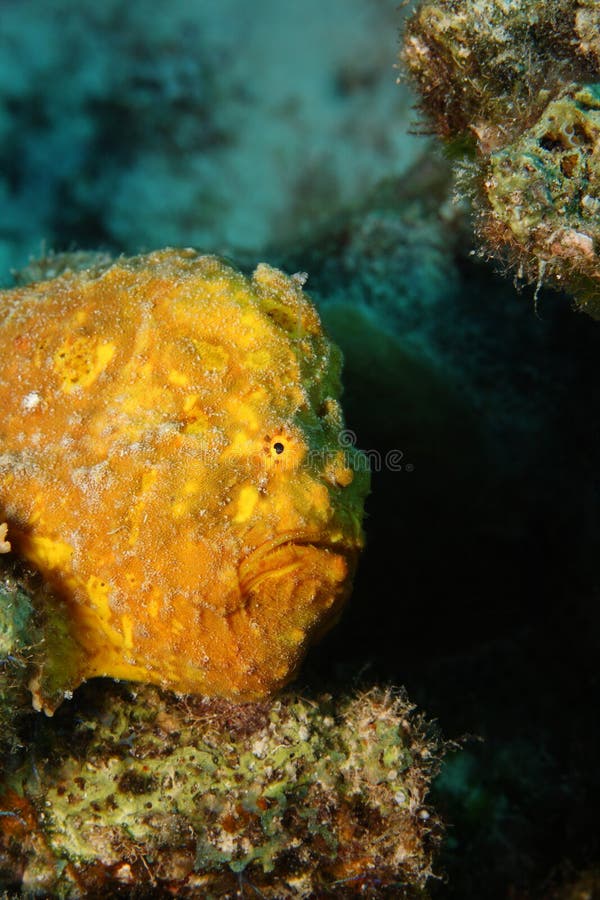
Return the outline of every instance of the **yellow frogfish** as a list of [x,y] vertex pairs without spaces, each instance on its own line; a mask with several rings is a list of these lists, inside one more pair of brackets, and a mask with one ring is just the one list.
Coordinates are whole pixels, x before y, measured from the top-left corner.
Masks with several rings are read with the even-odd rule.
[[35,567],[46,586],[37,602],[44,629],[41,665],[31,684],[35,706],[50,712],[83,681],[97,675],[155,683],[176,691],[248,701],[272,694],[293,676],[308,645],[334,623],[350,590],[356,559],[363,542],[362,515],[368,480],[364,457],[341,439],[343,420],[339,402],[341,356],[323,333],[317,312],[302,290],[302,280],[262,264],[248,278],[215,256],[168,249],[60,275],[0,293],[0,519],[3,544]]

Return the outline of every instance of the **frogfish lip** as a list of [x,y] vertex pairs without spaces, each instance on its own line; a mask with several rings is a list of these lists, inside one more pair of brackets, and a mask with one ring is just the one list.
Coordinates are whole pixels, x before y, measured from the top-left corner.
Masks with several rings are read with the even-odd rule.
[[240,564],[238,571],[240,591],[243,597],[247,596],[262,580],[294,565],[301,569],[303,562],[303,550],[319,552],[345,558],[349,565],[349,570],[353,569],[358,548],[343,541],[326,540],[320,535],[303,532],[286,532],[262,543],[245,557]]

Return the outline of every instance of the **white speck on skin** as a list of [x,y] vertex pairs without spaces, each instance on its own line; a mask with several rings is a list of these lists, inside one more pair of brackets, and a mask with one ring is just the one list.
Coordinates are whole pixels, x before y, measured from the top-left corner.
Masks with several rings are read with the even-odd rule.
[[40,396],[37,392],[33,391],[25,396],[22,401],[21,405],[24,411],[29,411],[34,410],[40,404],[41,400]]

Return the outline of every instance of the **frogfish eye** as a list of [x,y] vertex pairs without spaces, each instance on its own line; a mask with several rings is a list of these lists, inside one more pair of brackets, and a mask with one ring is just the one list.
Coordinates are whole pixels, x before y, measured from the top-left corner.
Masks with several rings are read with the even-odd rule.
[[302,462],[306,454],[307,447],[302,435],[295,428],[283,428],[274,432],[272,431],[264,436],[263,450],[269,467],[277,468],[288,471],[295,470]]

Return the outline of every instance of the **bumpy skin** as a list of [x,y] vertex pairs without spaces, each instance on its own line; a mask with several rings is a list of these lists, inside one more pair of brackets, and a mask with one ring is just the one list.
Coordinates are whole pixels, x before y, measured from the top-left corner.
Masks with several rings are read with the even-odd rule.
[[318,316],[296,281],[262,264],[249,280],[216,258],[189,251],[164,250],[0,293],[2,374],[0,382],[0,521],[7,520],[12,548],[38,568],[53,590],[45,609],[45,661],[33,686],[34,702],[49,711],[86,678],[102,675],[156,683],[181,691],[246,700],[269,694],[291,678],[308,643],[334,622],[348,593],[356,555],[362,544],[361,515],[368,481],[360,455],[340,449],[340,356],[322,332]]

